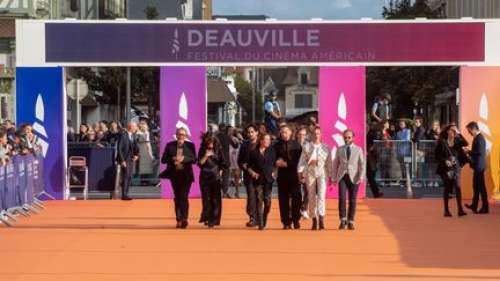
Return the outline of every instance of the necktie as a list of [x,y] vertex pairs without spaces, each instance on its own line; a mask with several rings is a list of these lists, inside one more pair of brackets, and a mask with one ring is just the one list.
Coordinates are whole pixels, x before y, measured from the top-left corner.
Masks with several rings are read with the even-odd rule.
[[346,151],[347,160],[350,160],[351,154],[351,148],[348,144]]

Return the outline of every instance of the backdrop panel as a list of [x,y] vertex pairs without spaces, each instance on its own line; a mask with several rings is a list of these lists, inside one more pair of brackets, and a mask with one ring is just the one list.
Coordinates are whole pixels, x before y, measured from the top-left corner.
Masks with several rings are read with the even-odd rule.
[[[500,185],[500,110],[497,110],[500,103],[500,67],[462,67],[460,71],[460,83],[461,95],[460,108],[461,130],[468,140],[472,145],[472,139],[466,131],[465,125],[471,121],[477,121],[483,134],[487,141],[487,168],[485,176],[489,196],[493,195]],[[468,165],[463,171],[462,176],[462,188],[464,192],[464,198],[472,198],[472,171]]]
[[[206,112],[206,71],[205,67],[161,67],[160,88],[161,150],[162,154],[166,144],[171,141],[175,140],[175,132],[176,128],[183,127],[187,128],[190,135],[190,139],[195,145],[197,150],[199,149],[201,132],[206,131],[206,125],[207,121]],[[169,180],[162,180],[162,198],[173,198],[173,193]],[[198,181],[199,170],[195,167],[195,181],[192,186],[190,197],[200,197],[200,191]],[[162,171],[166,167],[161,164]]]
[[63,83],[63,68],[59,67],[49,68],[41,68],[19,67],[16,70],[16,93],[17,105],[16,109],[17,117],[16,121],[18,125],[29,124],[33,126],[33,131],[38,137],[42,148],[42,152],[44,159],[44,168],[45,190],[57,199],[63,199],[63,194],[65,179],[65,126],[64,122],[65,110],[65,99]]
[[[319,120],[323,133],[324,140],[332,149],[332,153],[334,156],[338,147],[344,144],[342,133],[345,129],[350,128],[354,130],[355,134],[355,143],[365,150],[366,139],[365,128],[366,119],[365,114],[365,95],[366,91],[365,74],[365,67],[362,66],[358,67],[320,67],[319,98]],[[329,186],[327,192],[327,198],[338,198],[338,193],[337,186]],[[362,198],[365,197],[365,184],[361,183],[358,197]]]

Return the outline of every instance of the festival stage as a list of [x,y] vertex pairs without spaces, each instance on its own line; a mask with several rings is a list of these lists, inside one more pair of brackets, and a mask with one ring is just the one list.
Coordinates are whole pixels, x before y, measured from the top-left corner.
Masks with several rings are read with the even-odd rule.
[[223,208],[223,226],[211,230],[198,224],[200,200],[191,200],[190,228],[183,230],[176,229],[172,201],[160,200],[109,201],[97,200],[92,201],[54,201],[46,203],[46,211],[27,219],[23,218],[14,228],[0,227],[0,254],[2,258],[0,269],[0,280],[54,280],[89,281],[112,280],[126,281],[169,280],[354,280],[500,280],[500,205],[491,206],[491,215],[470,215],[459,219],[453,206],[453,218],[442,217],[442,200],[366,200],[359,203],[356,231],[338,231],[337,201],[328,201],[327,231],[309,231],[310,221],[305,221],[300,231],[281,230],[277,201],[273,201],[268,230],[246,229],[245,200],[225,200]]

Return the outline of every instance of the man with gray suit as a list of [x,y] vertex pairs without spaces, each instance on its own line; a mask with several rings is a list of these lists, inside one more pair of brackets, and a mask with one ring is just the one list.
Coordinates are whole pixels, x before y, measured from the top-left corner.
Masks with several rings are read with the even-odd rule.
[[[354,220],[355,216],[357,195],[360,182],[364,179],[364,173],[365,161],[362,148],[354,144],[354,132],[350,129],[346,129],[343,134],[345,145],[338,148],[333,163],[331,179],[334,184],[338,184],[339,190],[339,211],[340,223],[339,230],[343,230],[347,228],[350,230],[354,230]],[[348,195],[349,205],[348,213],[346,215],[346,195]]]

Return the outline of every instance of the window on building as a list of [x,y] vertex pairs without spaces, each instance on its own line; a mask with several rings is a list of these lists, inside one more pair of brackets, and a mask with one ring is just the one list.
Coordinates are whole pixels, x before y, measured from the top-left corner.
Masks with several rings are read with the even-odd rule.
[[300,76],[300,84],[303,85],[307,85],[308,83],[308,77],[307,73],[301,73]]
[[295,108],[312,108],[313,100],[313,96],[310,94],[296,94],[295,97]]

